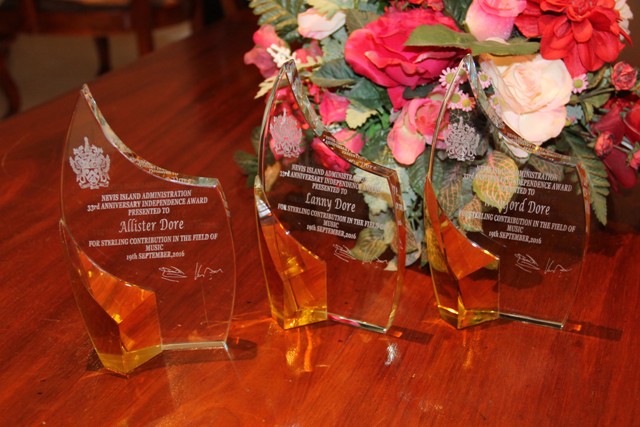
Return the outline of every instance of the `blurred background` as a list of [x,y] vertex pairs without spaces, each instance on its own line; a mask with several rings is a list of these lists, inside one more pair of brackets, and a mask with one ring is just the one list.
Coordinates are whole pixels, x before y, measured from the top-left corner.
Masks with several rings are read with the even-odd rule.
[[[71,90],[77,89],[84,83],[94,79],[100,66],[99,58],[94,39],[91,35],[69,35],[59,31],[52,33],[29,33],[19,32],[15,35],[0,40],[0,56],[4,51],[6,67],[16,84],[21,98],[20,111],[23,111]],[[110,47],[111,69],[118,69],[139,57],[136,37],[132,32],[109,35],[108,42]],[[202,2],[202,9],[196,19],[206,26],[218,19],[224,19],[225,12],[236,12],[238,8],[246,8],[246,0],[194,0]],[[152,30],[155,49],[190,35],[192,31],[192,20],[177,23]],[[626,47],[622,52],[621,59],[640,67],[640,5],[637,0],[626,0],[637,18],[631,21],[631,36],[638,41],[635,45]],[[111,4],[134,3],[138,0],[45,0],[41,3],[53,4],[54,9],[72,2],[80,2],[95,8],[95,3],[106,1]],[[20,7],[21,0],[0,0],[0,11],[9,7]],[[9,102],[4,93],[0,92],[0,117],[7,111]],[[146,0],[153,2],[163,1],[173,3],[193,0]],[[0,37],[4,25],[0,15]],[[37,3],[42,0],[28,0]]]

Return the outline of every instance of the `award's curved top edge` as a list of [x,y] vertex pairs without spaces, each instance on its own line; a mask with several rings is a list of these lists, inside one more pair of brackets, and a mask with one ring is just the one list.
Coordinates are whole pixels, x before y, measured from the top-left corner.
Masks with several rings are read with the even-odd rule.
[[[549,161],[552,161],[563,165],[582,169],[582,166],[578,160],[570,156],[555,152],[534,144],[526,140],[519,135],[506,123],[502,120],[491,106],[478,77],[478,72],[472,54],[467,54],[459,63],[453,82],[449,86],[445,94],[442,107],[437,119],[432,141],[436,141],[439,135],[447,104],[454,94],[457,84],[467,74],[469,78],[471,89],[479,107],[493,125],[498,131],[504,143],[508,146],[520,149],[529,155],[533,155]],[[427,174],[431,175],[435,158],[435,150],[432,150],[428,163]]]
[[[338,143],[336,139],[331,132],[329,132],[311,106],[309,100],[301,96],[302,88],[296,64],[294,60],[289,60],[283,64],[274,82],[273,88],[268,99],[262,121],[260,140],[264,146],[265,130],[270,109],[274,102],[277,90],[284,78],[286,78],[291,86],[293,95],[300,108],[305,119],[311,126],[314,133],[330,150],[344,159],[344,160],[357,167],[381,177],[391,179],[394,185],[399,185],[399,179],[395,170],[372,162]],[[262,165],[262,156],[259,156],[260,168]]]
[[555,152],[534,144],[526,140],[516,133],[507,123],[502,120],[491,106],[477,76],[478,72],[472,55],[468,54],[461,60],[460,65],[469,75],[470,84],[473,94],[478,101],[481,110],[498,130],[507,145],[511,145],[524,151],[529,154],[538,156],[544,159],[560,163],[569,166],[577,166],[578,162],[575,158]]
[[152,176],[174,183],[200,187],[221,187],[219,180],[213,177],[209,177],[193,176],[180,173],[163,168],[152,163],[139,156],[118,137],[102,114],[87,84],[84,84],[81,89],[81,95],[89,107],[95,119],[99,125],[106,139],[134,165]]

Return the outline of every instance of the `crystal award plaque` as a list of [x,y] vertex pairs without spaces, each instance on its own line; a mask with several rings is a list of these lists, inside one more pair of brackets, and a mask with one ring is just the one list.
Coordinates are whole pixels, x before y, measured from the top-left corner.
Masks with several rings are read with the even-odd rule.
[[277,272],[274,279],[267,278],[272,315],[282,327],[289,328],[329,319],[385,333],[394,319],[402,284],[406,254],[405,245],[406,233],[403,202],[396,172],[380,165],[374,164],[348,150],[326,130],[306,99],[294,62],[289,62],[282,67],[269,98],[263,120],[259,158],[259,172],[255,182],[255,191],[263,264],[266,271],[273,267]]
[[[574,159],[539,147],[523,139],[507,126],[497,113],[482,86],[472,56],[463,59],[446,96],[435,128],[441,130],[433,136],[440,148],[431,150],[425,189],[425,225],[428,256],[438,307],[443,318],[454,326],[461,328],[503,317],[558,327],[563,327],[577,291],[589,232],[589,197],[583,168]],[[452,98],[461,91],[472,93],[470,112],[455,107]]]
[[98,356],[106,369],[126,374],[165,350],[225,347],[235,295],[235,258],[228,211],[220,183],[214,178],[184,176],[155,166],[136,155],[115,135],[101,114],[86,85],[78,100],[68,132],[62,167],[62,208],[61,231],[70,262],[73,291],[85,324]]

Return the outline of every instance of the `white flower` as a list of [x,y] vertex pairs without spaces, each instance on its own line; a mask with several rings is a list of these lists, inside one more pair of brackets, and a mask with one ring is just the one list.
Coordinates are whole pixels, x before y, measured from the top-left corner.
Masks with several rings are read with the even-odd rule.
[[624,31],[630,36],[630,32],[629,25],[630,21],[633,17],[633,14],[628,4],[627,5],[627,0],[616,0],[615,5],[615,9],[619,12],[621,19],[619,23],[620,28]]
[[298,32],[304,37],[319,40],[324,39],[345,25],[346,19],[345,13],[338,11],[329,19],[315,10],[313,7],[299,14],[297,18],[298,24]]
[[481,59],[482,69],[490,76],[500,107],[500,115],[505,122],[509,126],[524,139],[537,145],[559,135],[566,123],[567,114],[566,105],[570,100],[573,87],[573,80],[562,60],[546,60],[539,55],[531,56],[495,57],[487,55]]
[[272,58],[277,67],[280,68],[287,62],[292,59],[296,61],[296,56],[288,47],[284,47],[276,45],[277,44],[273,44],[265,50],[267,51]]

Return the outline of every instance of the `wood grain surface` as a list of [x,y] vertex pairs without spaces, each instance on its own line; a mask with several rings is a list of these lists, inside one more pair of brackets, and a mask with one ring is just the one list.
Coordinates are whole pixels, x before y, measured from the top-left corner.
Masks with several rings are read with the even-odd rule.
[[242,56],[252,45],[251,35],[256,28],[254,17],[241,15],[236,19],[217,23],[202,34],[167,47],[89,85],[105,117],[122,140],[151,163],[188,174],[219,177],[228,199],[237,254],[237,295],[229,352],[166,353],[125,379],[102,370],[74,302],[58,230],[62,147],[77,93],[71,93],[0,123],[0,221],[0,426],[458,426],[633,426],[640,420],[640,310],[640,214],[639,191],[615,195],[611,202],[612,222],[606,229],[594,224],[585,273],[566,331],[501,320],[458,332],[439,318],[428,272],[414,268],[409,271],[393,330],[387,336],[330,323],[284,331],[270,318],[264,280],[259,259],[252,192],[231,157],[236,150],[251,151],[250,134],[260,122],[264,100],[253,100],[260,78],[255,68],[243,65]]

